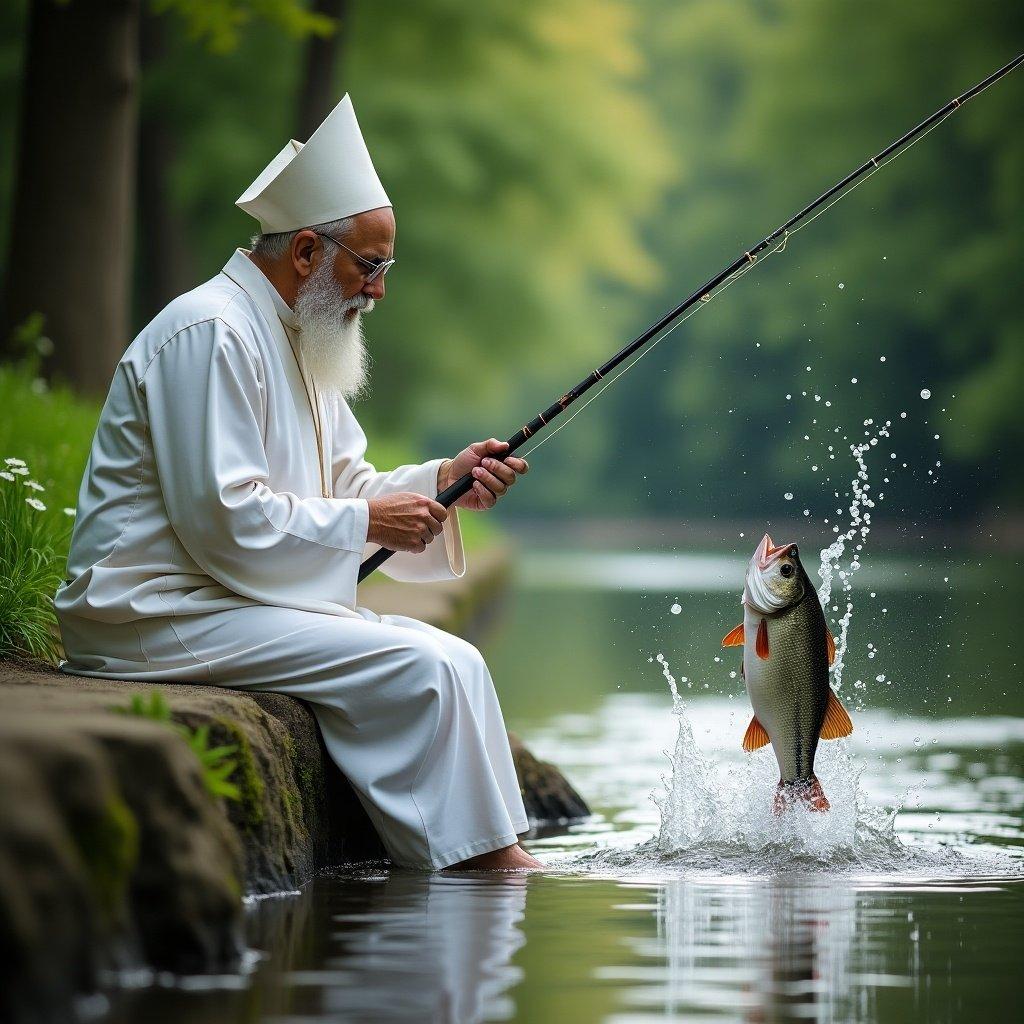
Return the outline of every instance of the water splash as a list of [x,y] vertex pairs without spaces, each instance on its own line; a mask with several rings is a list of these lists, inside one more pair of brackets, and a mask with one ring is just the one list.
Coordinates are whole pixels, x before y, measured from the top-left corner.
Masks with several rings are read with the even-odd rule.
[[[826,616],[832,602],[832,593],[837,577],[845,600],[845,608],[835,630],[836,656],[832,667],[833,685],[837,691],[841,688],[845,655],[848,648],[848,636],[854,608],[850,595],[853,577],[861,566],[861,555],[871,529],[871,511],[877,503],[872,495],[866,456],[883,439],[889,438],[892,424],[889,419],[873,433],[873,419],[864,420],[866,441],[850,445],[850,452],[857,466],[856,473],[851,482],[851,503],[848,510],[850,518],[848,528],[837,535],[832,544],[820,552],[820,565],[818,572],[822,582],[817,594]],[[848,544],[854,544],[854,549],[847,565],[843,567],[842,563]]]
[[768,748],[738,763],[719,764],[706,757],[698,747],[684,701],[675,693],[672,709],[678,720],[678,734],[664,793],[655,798],[662,819],[658,835],[644,851],[661,859],[684,860],[690,866],[719,866],[741,863],[744,870],[772,869],[792,865],[881,867],[899,857],[903,848],[895,833],[895,811],[870,808],[858,782],[862,768],[856,765],[844,741],[819,748],[816,770],[833,808],[828,815],[795,809],[781,816],[773,813],[772,800],[778,776],[776,760]]

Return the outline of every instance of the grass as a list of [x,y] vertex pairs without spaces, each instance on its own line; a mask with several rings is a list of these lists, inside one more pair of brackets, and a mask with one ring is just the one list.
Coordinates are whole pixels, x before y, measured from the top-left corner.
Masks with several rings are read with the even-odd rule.
[[63,576],[78,488],[99,411],[98,403],[75,396],[67,387],[50,388],[39,376],[39,363],[50,347],[39,318],[32,318],[19,331],[14,341],[25,355],[19,362],[0,366],[0,464],[0,655],[19,653],[54,663],[61,653],[52,597]]
[[144,718],[167,725],[182,736],[199,761],[205,788],[214,797],[223,797],[236,801],[241,799],[241,791],[230,779],[240,762],[232,756],[239,752],[239,744],[229,744],[209,747],[210,727],[207,723],[192,729],[173,720],[170,707],[165,698],[158,690],[152,690],[147,701],[141,692],[133,694],[130,704],[126,707],[115,706],[111,710],[121,714]]
[[36,322],[32,328],[24,328],[20,347],[26,354],[19,362],[0,365],[0,457],[17,457],[31,465],[34,477],[48,489],[46,503],[56,508],[75,506],[81,479],[101,406],[99,401],[81,397],[64,385],[48,385],[39,373],[40,361],[51,345]]
[[51,662],[56,661],[60,648],[52,598],[62,577],[70,522],[65,510],[51,508],[46,503],[46,487],[32,477],[30,468],[23,460],[8,456],[0,467],[0,654],[24,654]]

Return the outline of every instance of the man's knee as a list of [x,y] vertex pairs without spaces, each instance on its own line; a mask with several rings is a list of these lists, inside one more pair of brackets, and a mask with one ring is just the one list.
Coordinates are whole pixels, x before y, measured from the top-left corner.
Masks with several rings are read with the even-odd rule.
[[422,685],[431,685],[442,694],[452,687],[456,675],[452,660],[443,646],[431,637],[424,635],[411,635],[403,638],[402,642],[393,649],[393,653],[402,667],[403,672]]
[[468,641],[451,633],[443,633],[439,642],[446,653],[458,668],[467,669],[478,669],[486,666],[484,658],[478,649]]

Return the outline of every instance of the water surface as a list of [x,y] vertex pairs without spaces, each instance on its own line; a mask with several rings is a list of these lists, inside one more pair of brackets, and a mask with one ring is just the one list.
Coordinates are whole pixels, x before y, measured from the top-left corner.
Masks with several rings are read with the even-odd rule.
[[[562,552],[527,561],[487,652],[509,722],[539,755],[560,764],[596,810],[592,820],[533,839],[530,848],[554,870],[532,877],[445,877],[368,867],[340,869],[289,897],[256,901],[249,908],[250,943],[257,954],[248,975],[224,979],[166,979],[116,998],[109,1020],[224,1022],[403,1021],[647,1022],[656,1020],[929,1022],[1003,1018],[1017,1002],[1016,976],[1024,949],[1024,732],[1012,611],[1020,599],[1010,566],[918,560],[867,563],[852,592],[856,606],[841,693],[856,729],[849,742],[823,746],[818,767],[834,812],[778,825],[768,810],[775,778],[770,750],[748,757],[739,746],[750,715],[735,654],[716,645],[737,620],[744,555],[639,556]],[[675,677],[684,703],[674,714],[665,672]]]

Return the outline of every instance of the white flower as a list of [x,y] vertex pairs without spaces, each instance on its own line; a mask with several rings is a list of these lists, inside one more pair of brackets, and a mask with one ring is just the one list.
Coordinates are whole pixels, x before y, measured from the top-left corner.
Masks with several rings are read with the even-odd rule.
[[0,478],[13,482],[16,479],[13,473],[6,471],[0,471]]
[[25,498],[27,504],[39,511],[46,511],[46,505],[37,498],[31,497],[26,499]]
[[72,507],[63,507],[63,513],[68,516],[73,518],[76,514],[76,509]]
[[45,487],[34,480],[28,480],[23,482],[25,486],[30,488],[38,492],[42,492],[45,491]]
[[18,458],[10,457],[5,459],[5,463],[9,466],[24,466],[27,464],[22,460]]
[[28,467],[23,465],[11,465],[11,472],[15,474],[22,475],[27,475],[29,471]]

